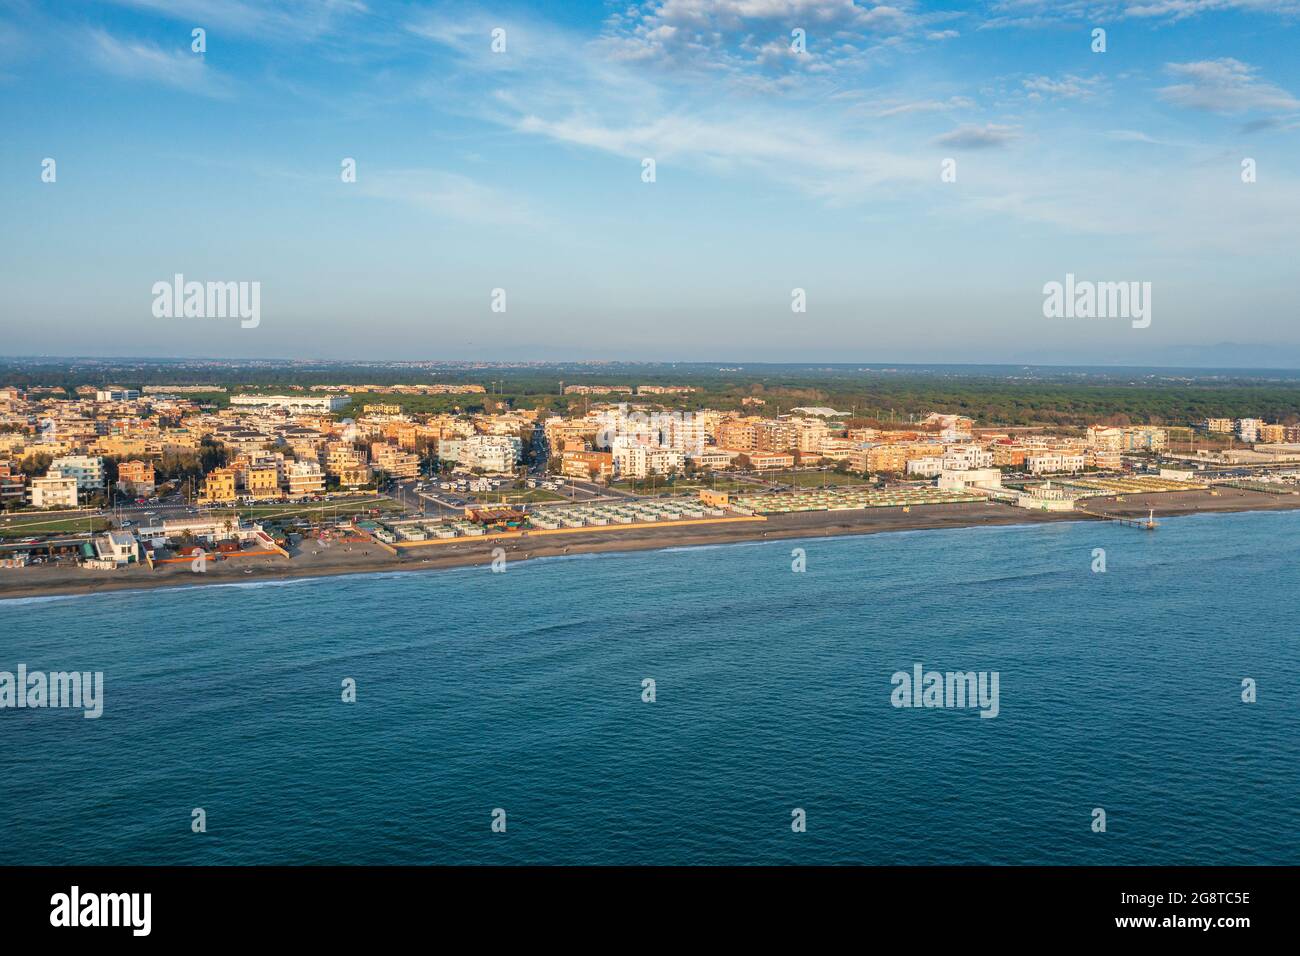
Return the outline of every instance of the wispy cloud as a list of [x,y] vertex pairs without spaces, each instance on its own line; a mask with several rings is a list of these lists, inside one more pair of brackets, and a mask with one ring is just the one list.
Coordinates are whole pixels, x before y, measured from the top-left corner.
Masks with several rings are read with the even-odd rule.
[[211,30],[216,29],[246,36],[275,37],[292,36],[300,40],[314,38],[338,28],[350,17],[369,12],[366,4],[360,0],[110,0],[115,4],[167,17],[177,21]]
[[229,97],[233,91],[232,83],[206,65],[203,58],[187,49],[167,50],[145,41],[119,39],[102,30],[91,30],[87,38],[90,61],[100,69],[123,78],[161,84],[184,91],[214,98]]
[[964,124],[949,132],[939,136],[935,140],[936,145],[964,149],[986,149],[1006,146],[1021,138],[1019,127],[992,123],[981,125],[975,124]]
[[1233,58],[1167,64],[1166,71],[1181,82],[1159,89],[1161,98],[1176,105],[1218,113],[1267,112],[1286,112],[1300,109],[1300,101],[1282,88],[1259,79],[1256,68]]
[[357,181],[358,190],[362,196],[415,206],[438,216],[466,223],[514,226],[536,226],[539,221],[538,216],[524,200],[460,174],[434,169],[368,169]]
[[1029,100],[1036,101],[1052,98],[1059,99],[1085,99],[1095,96],[1102,89],[1103,83],[1101,76],[1085,77],[1072,74],[1067,74],[1056,78],[1040,75],[1027,77],[1021,82]]

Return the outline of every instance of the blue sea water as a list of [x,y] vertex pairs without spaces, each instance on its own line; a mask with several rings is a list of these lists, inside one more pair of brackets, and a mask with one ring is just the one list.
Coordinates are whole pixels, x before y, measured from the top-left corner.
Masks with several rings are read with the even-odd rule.
[[[1271,864],[1300,862],[1300,649],[1296,616],[1300,579],[1300,512],[1171,518],[1155,533],[1097,523],[944,530],[516,562],[500,575],[481,568],[0,602],[0,670],[103,670],[106,708],[98,721],[63,710],[0,710],[0,862],[17,864],[400,863],[900,863]],[[891,675],[918,662],[937,670],[998,671],[1000,715],[982,720],[976,710],[893,708]],[[206,810],[207,833],[191,833],[191,810]],[[791,831],[792,808],[807,811],[807,833]],[[806,548],[807,572],[791,572],[794,547]],[[341,681],[356,680],[357,703],[341,702]],[[1244,677],[1257,681],[1258,702],[1241,701]],[[493,808],[506,809],[506,833],[491,832]],[[1091,831],[1094,807],[1106,809],[1107,832]],[[656,680],[656,702],[641,701],[645,677]],[[1095,548],[1105,549],[1107,572],[1092,572]]]

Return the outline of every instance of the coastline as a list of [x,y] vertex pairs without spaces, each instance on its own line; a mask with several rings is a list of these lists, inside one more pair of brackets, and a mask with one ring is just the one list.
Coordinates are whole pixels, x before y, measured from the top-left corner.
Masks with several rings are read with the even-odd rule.
[[[488,565],[495,547],[504,547],[508,561],[572,555],[655,550],[786,539],[854,536],[889,532],[1026,525],[1102,520],[1073,512],[1037,512],[1002,504],[977,503],[914,507],[909,514],[897,508],[773,515],[761,523],[679,526],[668,524],[625,531],[580,532],[560,538],[525,535],[509,541],[464,542],[392,556],[377,546],[334,544],[323,549],[305,541],[294,557],[214,563],[201,575],[181,566],[153,570],[140,566],[113,571],[42,567],[0,570],[0,605],[9,600],[291,580],[305,578],[431,570]],[[1089,499],[1090,506],[1114,515],[1143,518],[1154,508],[1157,520],[1194,514],[1300,510],[1300,497],[1224,488],[1214,497],[1206,491],[1165,492],[1127,497],[1121,502],[1112,497]]]

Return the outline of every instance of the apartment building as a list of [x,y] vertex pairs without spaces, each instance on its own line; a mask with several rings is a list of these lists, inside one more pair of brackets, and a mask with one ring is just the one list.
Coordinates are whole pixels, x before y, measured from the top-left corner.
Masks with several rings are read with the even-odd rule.
[[1280,424],[1261,424],[1257,431],[1257,440],[1261,443],[1281,443],[1286,441],[1286,427]]
[[756,427],[762,419],[751,417],[744,418],[730,418],[721,420],[718,425],[715,440],[718,447],[744,452],[757,448]]
[[612,453],[579,449],[571,449],[563,452],[561,458],[561,473],[570,477],[589,478],[594,475],[607,478],[612,477],[615,471],[614,457]]
[[325,476],[319,464],[315,462],[294,462],[287,465],[286,471],[287,475],[289,495],[294,498],[322,494],[325,488]]
[[1228,418],[1207,418],[1204,423],[1206,430],[1212,433],[1230,434],[1234,431],[1233,427],[1234,423],[1232,419]]
[[1106,470],[1119,470],[1122,466],[1122,456],[1119,451],[1099,448],[1088,448],[1085,453],[1085,466]]
[[915,458],[906,462],[906,474],[910,476],[929,478],[937,477],[944,469],[944,457],[931,456],[922,458]]
[[465,439],[461,443],[457,460],[461,467],[471,469],[476,467],[490,473],[511,472],[522,458],[522,440],[514,435],[476,435]]
[[616,440],[611,453],[617,474],[622,477],[633,479],[642,479],[657,474],[667,474],[684,471],[686,457],[678,450],[626,441],[620,438]]
[[395,478],[414,478],[419,476],[420,459],[417,455],[403,450],[395,445],[386,443],[373,443],[370,448],[372,465],[378,471],[382,471]]
[[27,498],[27,476],[22,472],[10,461],[0,461],[0,506],[12,503],[20,504]]
[[1238,421],[1238,433],[1240,438],[1243,442],[1252,443],[1258,441],[1258,430],[1264,423],[1262,420],[1253,418],[1243,418]]
[[1023,444],[1011,442],[995,442],[990,449],[993,459],[993,467],[1002,467],[1023,468],[1028,450]]
[[279,497],[281,493],[280,469],[274,464],[268,463],[249,467],[244,473],[244,490],[247,495],[256,498],[272,498]]
[[203,490],[199,498],[204,501],[216,503],[233,502],[236,498],[236,471],[231,468],[215,468],[206,475]]
[[991,468],[994,464],[994,457],[992,452],[974,444],[954,444],[946,447],[942,457],[944,470],[955,471],[970,471]]
[[63,475],[55,469],[50,469],[44,477],[33,478],[30,484],[31,504],[37,508],[76,508],[78,504],[78,483],[76,477]]
[[105,462],[103,457],[79,455],[56,457],[51,463],[50,470],[58,470],[63,476],[76,478],[79,491],[96,492],[105,489]]
[[1084,454],[1047,452],[1026,456],[1026,468],[1032,474],[1078,473],[1084,469],[1086,459]]

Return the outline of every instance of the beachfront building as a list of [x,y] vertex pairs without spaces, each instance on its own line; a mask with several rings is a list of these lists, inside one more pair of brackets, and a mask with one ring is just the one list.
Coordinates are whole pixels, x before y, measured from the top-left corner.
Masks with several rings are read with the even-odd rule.
[[98,560],[119,568],[139,561],[139,545],[134,535],[125,531],[112,531],[94,538],[94,547]]
[[944,458],[935,456],[911,459],[906,465],[906,473],[910,476],[929,478],[937,477],[944,469]]
[[988,468],[994,465],[993,453],[975,444],[952,444],[945,449],[942,459],[944,469],[951,471],[965,471]]
[[1085,455],[1081,454],[1045,452],[1027,456],[1025,461],[1027,469],[1031,474],[1073,473],[1082,471],[1085,466]]
[[102,491],[105,487],[105,462],[104,457],[80,455],[69,455],[56,458],[51,462],[50,471],[57,470],[65,477],[74,477],[79,490],[91,492]]
[[1120,451],[1097,448],[1088,448],[1085,453],[1085,465],[1089,467],[1105,470],[1119,470],[1122,466],[1122,457]]
[[63,475],[55,469],[50,469],[46,476],[34,478],[30,483],[31,504],[37,508],[76,508],[78,503],[78,485],[75,477]]
[[293,462],[286,467],[289,495],[295,498],[322,494],[325,488],[325,477],[319,464],[315,462]]

